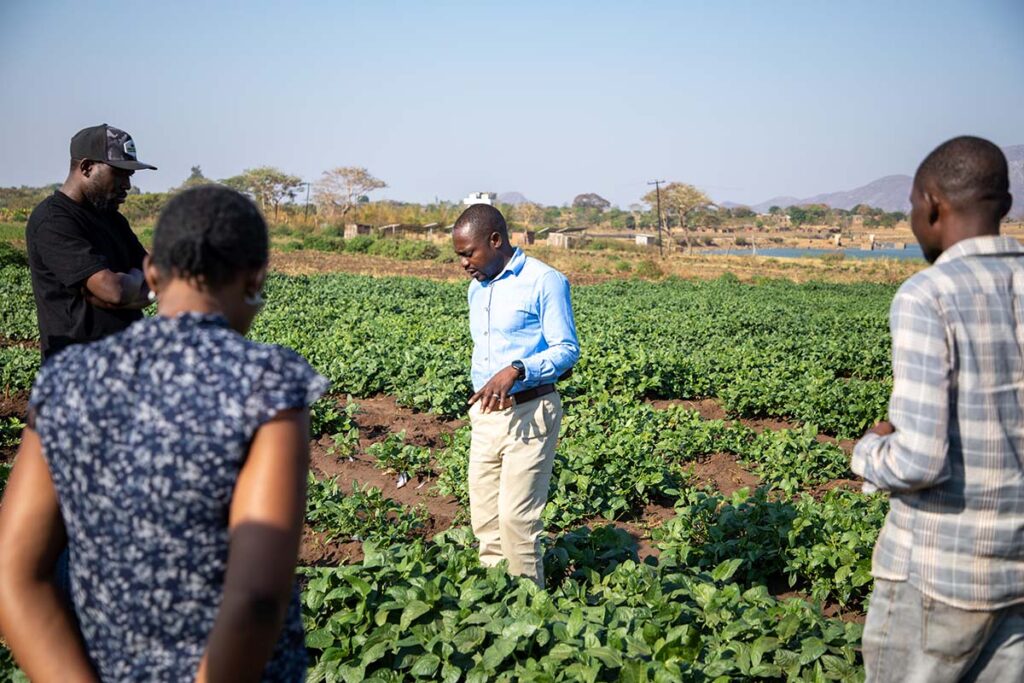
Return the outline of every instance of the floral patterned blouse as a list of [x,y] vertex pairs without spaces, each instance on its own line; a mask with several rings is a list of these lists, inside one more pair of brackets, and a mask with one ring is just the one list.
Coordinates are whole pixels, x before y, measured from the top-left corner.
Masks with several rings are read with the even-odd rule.
[[[68,348],[43,365],[29,399],[68,535],[71,595],[88,654],[103,681],[154,680],[193,681],[220,604],[228,554],[228,512],[235,484],[256,429],[281,410],[309,406],[328,386],[298,354],[286,348],[252,342],[230,329],[222,316],[188,313],[175,317],[158,316],[140,321],[121,333],[93,343]],[[298,596],[295,588],[277,646],[264,674],[265,680],[300,681],[305,677],[306,657]]]

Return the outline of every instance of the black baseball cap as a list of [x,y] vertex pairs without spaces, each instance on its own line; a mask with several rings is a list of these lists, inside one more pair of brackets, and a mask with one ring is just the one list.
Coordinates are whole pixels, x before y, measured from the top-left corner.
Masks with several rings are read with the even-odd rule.
[[105,124],[82,129],[71,138],[70,151],[71,159],[86,159],[105,163],[114,167],[127,170],[139,170],[144,169],[157,170],[157,167],[138,161],[134,140],[127,132]]

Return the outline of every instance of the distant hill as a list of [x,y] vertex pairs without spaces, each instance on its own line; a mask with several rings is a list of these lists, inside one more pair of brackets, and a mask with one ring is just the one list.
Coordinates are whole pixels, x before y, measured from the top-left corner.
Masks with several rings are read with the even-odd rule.
[[500,193],[497,198],[498,203],[516,206],[521,204],[532,203],[525,196],[518,192],[507,192],[505,193]]
[[[849,210],[858,204],[863,204],[889,211],[899,211],[908,212],[910,208],[909,197],[913,177],[906,175],[892,175],[878,179],[860,187],[851,190],[821,194],[806,198],[778,197],[750,206],[753,210],[764,213],[772,206],[783,207],[810,204],[824,204],[834,208]],[[1024,145],[1016,145],[1002,148],[1009,164],[1011,192],[1015,200],[1009,216],[1016,218],[1024,218]],[[737,206],[731,202],[722,202],[722,206]]]
[[798,199],[793,197],[777,197],[750,207],[759,212],[765,212],[772,206],[782,207],[809,204],[824,204],[834,208],[849,210],[860,203],[890,211],[908,211],[910,207],[908,198],[912,181],[911,175],[893,175],[876,180],[866,185],[851,190],[821,194],[810,197]]

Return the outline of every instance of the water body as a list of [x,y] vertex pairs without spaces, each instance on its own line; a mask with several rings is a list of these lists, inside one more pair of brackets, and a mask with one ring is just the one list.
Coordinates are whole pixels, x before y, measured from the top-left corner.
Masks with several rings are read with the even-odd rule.
[[924,260],[922,251],[918,245],[909,245],[904,249],[881,249],[871,250],[850,248],[844,249],[759,248],[755,249],[716,249],[703,252],[709,254],[795,258],[806,257],[819,257],[839,254],[843,254],[846,258],[865,259]]

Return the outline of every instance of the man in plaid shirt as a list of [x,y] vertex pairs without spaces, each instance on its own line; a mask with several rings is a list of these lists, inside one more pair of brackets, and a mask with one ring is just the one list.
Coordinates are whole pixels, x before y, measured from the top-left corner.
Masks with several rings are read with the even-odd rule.
[[981,138],[959,137],[942,144],[921,163],[913,182],[911,226],[927,260],[934,265],[910,278],[897,292],[890,311],[894,383],[887,420],[870,430],[855,447],[851,469],[865,479],[864,492],[889,491],[891,508],[874,551],[872,572],[876,579],[862,642],[868,681],[1024,681],[1024,248],[1017,240],[999,235],[1000,222],[1011,206],[1006,158],[997,146]]

